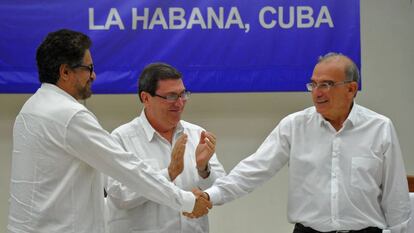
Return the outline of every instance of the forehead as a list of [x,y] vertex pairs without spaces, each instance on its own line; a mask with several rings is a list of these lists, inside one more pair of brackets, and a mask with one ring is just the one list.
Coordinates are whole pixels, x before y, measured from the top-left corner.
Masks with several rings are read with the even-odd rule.
[[90,64],[94,63],[92,61],[92,57],[89,49],[88,48],[85,52],[85,54],[83,58],[83,62],[86,64]]
[[184,84],[182,80],[183,79],[168,79],[164,80],[160,80],[158,81],[157,90],[163,93],[180,93],[185,90]]
[[346,63],[343,61],[339,59],[334,59],[336,60],[332,60],[324,61],[316,65],[313,72],[311,80],[314,81],[329,81],[327,80],[336,81],[340,81],[345,80],[345,69]]

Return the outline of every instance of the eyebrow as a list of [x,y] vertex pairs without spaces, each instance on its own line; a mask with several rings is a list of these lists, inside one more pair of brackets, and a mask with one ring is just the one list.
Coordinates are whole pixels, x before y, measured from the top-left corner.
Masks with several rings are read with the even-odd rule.
[[[324,83],[329,82],[336,82],[333,80],[322,80],[319,82],[318,83],[323,83],[326,82]],[[316,83],[317,83],[316,81],[311,79],[311,82]]]
[[186,89],[185,89],[180,92],[168,92],[164,94],[180,94],[186,91]]

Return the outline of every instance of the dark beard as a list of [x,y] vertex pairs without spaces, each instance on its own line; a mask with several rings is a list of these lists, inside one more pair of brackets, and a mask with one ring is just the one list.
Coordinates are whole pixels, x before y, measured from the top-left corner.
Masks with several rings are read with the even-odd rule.
[[90,88],[84,88],[83,92],[81,94],[81,99],[84,100],[88,98],[92,95],[92,92]]
[[92,81],[88,81],[88,83],[83,87],[78,86],[78,93],[79,99],[84,100],[88,98],[92,95],[92,92],[91,87]]

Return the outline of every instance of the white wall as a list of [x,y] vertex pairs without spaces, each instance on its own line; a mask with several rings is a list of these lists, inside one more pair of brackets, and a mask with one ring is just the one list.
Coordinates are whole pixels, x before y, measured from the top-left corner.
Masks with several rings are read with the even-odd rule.
[[[404,156],[407,173],[414,174],[414,144],[412,139],[414,111],[414,4],[410,0],[361,0],[362,67],[363,83],[362,89],[357,98],[358,103],[390,117],[396,126]],[[300,110],[312,104],[308,93],[252,93],[248,94],[194,94],[188,104],[184,119],[198,124],[216,133],[219,139],[217,150],[220,159],[228,172],[239,161],[255,151],[266,136],[283,117],[292,112]],[[210,213],[211,233],[238,232],[291,232],[292,226],[287,222],[286,213],[287,189],[287,168],[286,167],[271,180],[251,194],[226,205],[214,208]],[[28,95],[0,95],[0,225],[0,232],[4,232],[7,220],[8,197],[12,143],[12,125],[15,117]],[[104,128],[111,130],[135,117],[141,108],[135,95],[95,95],[85,103],[97,116]]]

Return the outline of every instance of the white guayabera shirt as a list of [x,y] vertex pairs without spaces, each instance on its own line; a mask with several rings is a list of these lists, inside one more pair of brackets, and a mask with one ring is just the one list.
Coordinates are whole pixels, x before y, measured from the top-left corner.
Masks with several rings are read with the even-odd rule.
[[9,218],[7,228],[9,232],[37,233],[42,232],[77,233],[103,233],[104,228],[103,181],[101,172],[115,177],[141,193],[148,198],[181,211],[191,212],[195,202],[194,194],[179,189],[141,160],[123,149],[99,124],[94,115],[67,93],[54,85],[48,84],[42,84],[41,88],[26,102],[16,119],[13,134],[13,147]]
[[406,175],[399,144],[395,130],[390,119],[361,106],[355,104],[342,128],[337,131],[312,107],[290,115],[283,119],[279,124],[270,134],[254,154],[240,162],[230,173],[227,177],[217,180],[213,187],[207,190],[213,204],[222,204],[246,194],[270,178],[287,163],[289,164],[288,220],[292,223],[302,223],[319,231],[350,230],[358,230],[371,226],[383,229],[390,229],[392,233],[405,233],[410,215],[410,207]]
[[[217,178],[222,177],[226,174],[215,153],[209,161],[210,171],[210,175],[205,179],[199,176],[196,167],[196,162],[195,151],[200,139],[200,134],[204,129],[196,125],[181,120],[177,126],[173,136],[173,141],[172,146],[168,141],[155,131],[148,121],[143,110],[140,116],[130,122],[115,129],[112,135],[122,144],[124,148],[143,160],[156,170],[161,172],[169,180],[168,168],[170,161],[172,148],[179,136],[183,133],[187,134],[188,136],[184,158],[184,171],[172,182],[177,186],[184,190],[190,191],[194,188],[206,189],[211,186]],[[175,210],[170,207],[151,201],[140,193],[133,190],[113,179],[109,177],[107,186],[109,215],[108,227],[110,233],[154,232],[161,233],[205,233],[209,231],[208,218],[207,215],[197,219],[190,219],[182,215],[180,211]]]

